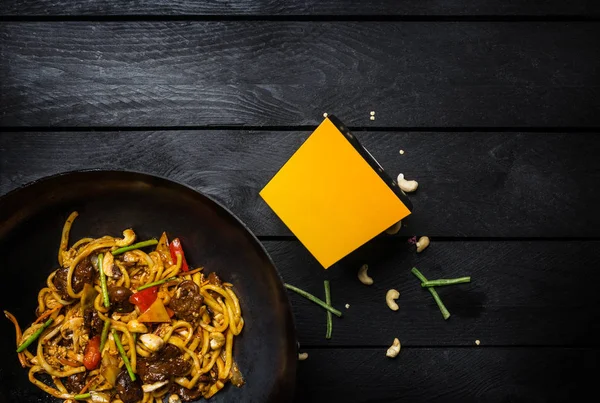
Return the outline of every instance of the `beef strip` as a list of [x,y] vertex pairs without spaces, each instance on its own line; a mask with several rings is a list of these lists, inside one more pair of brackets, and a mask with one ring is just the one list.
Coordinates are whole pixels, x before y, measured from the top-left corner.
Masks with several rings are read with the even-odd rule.
[[169,307],[174,311],[176,316],[181,319],[189,322],[193,322],[200,317],[200,309],[203,302],[203,298],[200,294],[200,288],[192,281],[183,281],[178,287],[174,296],[169,303]]
[[116,384],[116,389],[119,396],[123,403],[136,403],[142,400],[144,395],[140,382],[136,378],[136,381],[132,381],[129,375],[124,368],[117,377]]
[[123,313],[129,313],[133,311],[135,307],[129,300],[130,296],[133,294],[131,290],[125,287],[117,286],[109,286],[108,289],[109,299],[111,303],[111,307],[113,307],[116,312]]
[[[95,271],[93,266],[89,257],[87,257],[78,263],[74,270],[71,284],[74,292],[78,293],[83,290],[84,284],[91,284],[93,285],[95,277]],[[68,300],[71,299],[67,291],[67,277],[69,269],[67,268],[60,268],[54,277],[53,282],[58,291],[59,295],[64,299]]]
[[86,372],[82,372],[80,373],[74,374],[67,377],[64,384],[68,391],[72,393],[79,394],[86,384]]
[[175,383],[171,386],[170,392],[179,396],[180,400],[183,402],[190,402],[197,401],[202,396],[202,392],[197,389],[189,389]]
[[164,348],[147,358],[137,356],[137,373],[145,385],[167,380],[173,376],[185,376],[191,368],[191,364],[184,359],[182,354],[178,348],[171,344],[167,344]]
[[84,319],[84,327],[88,330],[90,339],[95,336],[101,334],[103,329],[104,323],[100,317],[95,309],[90,307],[85,309],[83,317]]

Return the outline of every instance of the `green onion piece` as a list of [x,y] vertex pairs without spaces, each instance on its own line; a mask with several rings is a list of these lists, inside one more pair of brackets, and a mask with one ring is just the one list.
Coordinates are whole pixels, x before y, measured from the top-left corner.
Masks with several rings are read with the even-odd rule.
[[103,270],[103,259],[104,255],[99,253],[98,258],[98,268],[100,276],[100,278],[102,293],[105,308],[109,308],[110,307],[110,303],[107,285],[107,281],[106,276]]
[[104,323],[103,329],[101,335],[100,352],[102,353],[103,350],[108,336],[108,331],[110,327],[110,321],[108,318]]
[[[436,291],[434,287],[427,287],[427,288],[433,297],[439,308],[445,320],[447,320],[450,316],[450,314]],[[426,283],[428,281],[420,271],[414,266],[411,271],[422,283]]]
[[175,277],[171,277],[166,279],[159,280],[151,283],[146,284],[138,288],[137,291],[140,291],[154,286],[163,284],[167,282],[168,282],[179,279],[176,276]]
[[292,285],[285,283],[284,286],[288,289],[293,291],[306,298],[319,305],[328,311],[334,314],[339,317],[343,316],[341,312],[325,302],[311,294]]
[[429,280],[421,284],[422,287],[426,287],[443,286],[458,284],[464,283],[468,283],[471,281],[471,277],[459,277],[461,278],[447,279],[443,279]]
[[127,369],[127,371],[132,381],[135,381],[136,379],[135,375],[133,371],[129,360],[122,345],[119,337],[116,330],[113,327],[112,332],[115,342]]
[[16,352],[19,353],[23,352],[26,348],[34,342],[48,326],[52,323],[54,319],[50,318],[37,330],[26,340],[17,348]]
[[138,337],[138,333],[133,333],[133,338],[134,346],[136,345]]
[[114,256],[133,250],[138,249],[149,246],[152,246],[158,244],[158,240],[154,239],[150,239],[150,240],[140,242],[127,246],[119,248],[111,252]]
[[83,394],[79,394],[74,396],[73,398],[76,400],[83,400],[91,398],[91,394],[89,393],[85,393]]
[[[331,339],[332,333],[332,313],[329,311],[327,311],[327,318],[326,339]],[[325,302],[329,305],[331,305],[331,303],[330,284],[328,280],[324,280],[325,298]]]

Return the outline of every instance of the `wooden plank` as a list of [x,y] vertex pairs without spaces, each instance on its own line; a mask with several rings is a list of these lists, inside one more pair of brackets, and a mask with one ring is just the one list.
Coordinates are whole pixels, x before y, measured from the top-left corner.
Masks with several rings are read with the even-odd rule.
[[[323,309],[290,291],[299,341],[306,346],[386,346],[396,336],[407,346],[472,346],[477,339],[487,346],[576,346],[598,346],[600,333],[599,295],[584,285],[598,283],[600,276],[597,268],[600,263],[599,241],[573,242],[549,241],[523,242],[512,241],[434,242],[419,256],[406,240],[387,240],[372,242],[330,269],[324,270],[300,243],[295,241],[262,241],[285,281],[324,299],[323,280],[328,279],[331,284],[332,302],[344,315],[340,318],[334,317],[332,340],[325,340],[326,315]],[[430,294],[420,286],[420,282],[409,270],[416,265],[428,279],[472,276],[470,284],[441,287],[437,290],[452,316],[445,321]],[[400,291],[399,310],[395,312],[386,307],[385,296],[389,288]],[[358,268],[365,263],[369,264],[368,274],[374,279],[374,285],[364,286],[357,278]]]
[[[597,74],[600,51],[600,23],[546,22],[522,23],[500,22],[384,22],[157,21],[85,22],[27,22],[5,23],[0,26],[0,126],[175,126],[234,125],[266,126],[317,125],[324,112],[334,113],[350,126],[381,127],[599,127],[600,89]],[[371,122],[369,112],[376,111],[376,120]]]
[[298,363],[297,402],[326,402],[337,401],[341,395],[347,403],[370,402],[462,402],[466,403],[509,402],[535,403],[585,401],[585,396],[593,392],[597,363],[600,358],[599,349],[559,349],[551,348],[535,349],[501,348],[425,349],[408,347],[401,350],[400,355],[393,359],[385,358],[385,349],[310,349],[308,359]]
[[[600,212],[592,207],[600,204],[600,169],[595,161],[600,152],[600,136],[596,133],[485,133],[355,132],[357,137],[393,177],[402,172],[420,182],[420,189],[411,196],[415,210],[400,233],[405,236],[421,234],[438,237],[600,237]],[[257,194],[260,190],[309,135],[309,131],[288,132],[256,131],[134,131],[130,132],[16,132],[0,134],[0,195],[35,179],[60,172],[90,168],[135,170],[162,176],[187,184],[219,200],[246,222],[256,234],[266,236],[290,235],[289,231]]]
[[308,0],[292,2],[281,0],[260,1],[244,0],[234,2],[224,1],[147,0],[132,2],[123,2],[107,0],[78,0],[74,1],[60,0],[4,0],[1,15],[65,16],[132,15],[167,15],[172,16],[193,15],[244,16],[327,16],[331,15],[352,16],[410,16],[431,15],[484,16],[489,15],[512,16],[560,16],[597,15],[599,10],[597,3],[584,0],[565,2],[556,0],[546,1],[534,1],[512,0],[499,2],[491,0],[440,0],[426,1],[368,0]]

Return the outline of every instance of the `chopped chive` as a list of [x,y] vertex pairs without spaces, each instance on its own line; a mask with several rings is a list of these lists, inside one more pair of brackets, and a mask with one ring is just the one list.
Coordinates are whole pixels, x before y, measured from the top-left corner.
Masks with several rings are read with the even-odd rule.
[[83,394],[79,394],[74,396],[73,398],[76,400],[84,400],[92,397],[90,393],[85,393]]
[[[450,316],[450,314],[436,291],[434,287],[427,287],[427,288],[433,297],[441,312],[446,321]],[[415,266],[411,271],[422,283],[426,283],[428,280]]]
[[343,316],[341,312],[325,302],[311,294],[292,285],[285,283],[284,286],[290,290],[291,290],[306,298],[319,305],[325,309],[339,317]]
[[177,277],[171,277],[169,278],[160,280],[150,283],[144,285],[138,288],[137,287],[137,291],[140,291],[154,286],[159,285],[166,283],[170,281],[176,280],[179,278]]
[[111,252],[114,256],[133,250],[137,249],[158,244],[158,240],[154,239],[144,241],[140,242],[127,246],[119,248]]
[[458,284],[464,283],[468,283],[471,281],[471,277],[459,277],[461,278],[447,279],[443,279],[429,280],[421,284],[422,287],[426,287],[443,286]]
[[19,353],[23,352],[26,348],[34,342],[48,326],[52,323],[54,319],[50,318],[37,330],[26,340],[17,348],[16,352]]
[[104,323],[103,329],[101,334],[101,338],[100,351],[102,353],[104,347],[107,340],[108,335],[108,331],[110,327],[110,321],[108,318]]
[[113,327],[112,332],[115,342],[123,360],[131,380],[134,381],[136,380],[136,377],[133,371],[129,360],[122,345],[119,337],[116,330]]
[[101,284],[102,294],[104,305],[106,308],[110,308],[110,303],[107,285],[107,281],[106,276],[103,270],[103,259],[104,255],[99,253],[97,263],[98,261],[98,268],[100,276],[100,280]]
[[[331,339],[332,333],[332,313],[329,311],[327,311],[327,320],[326,339]],[[329,305],[331,305],[331,301],[330,284],[328,280],[324,280],[325,298],[325,302]]]

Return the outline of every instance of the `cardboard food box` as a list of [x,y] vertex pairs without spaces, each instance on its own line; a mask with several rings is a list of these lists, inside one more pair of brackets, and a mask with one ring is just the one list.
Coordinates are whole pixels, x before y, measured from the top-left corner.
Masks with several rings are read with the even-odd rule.
[[328,116],[316,129],[260,192],[261,197],[321,264],[327,268],[410,214],[412,209],[412,204],[396,183],[350,132],[346,126],[334,116]]

